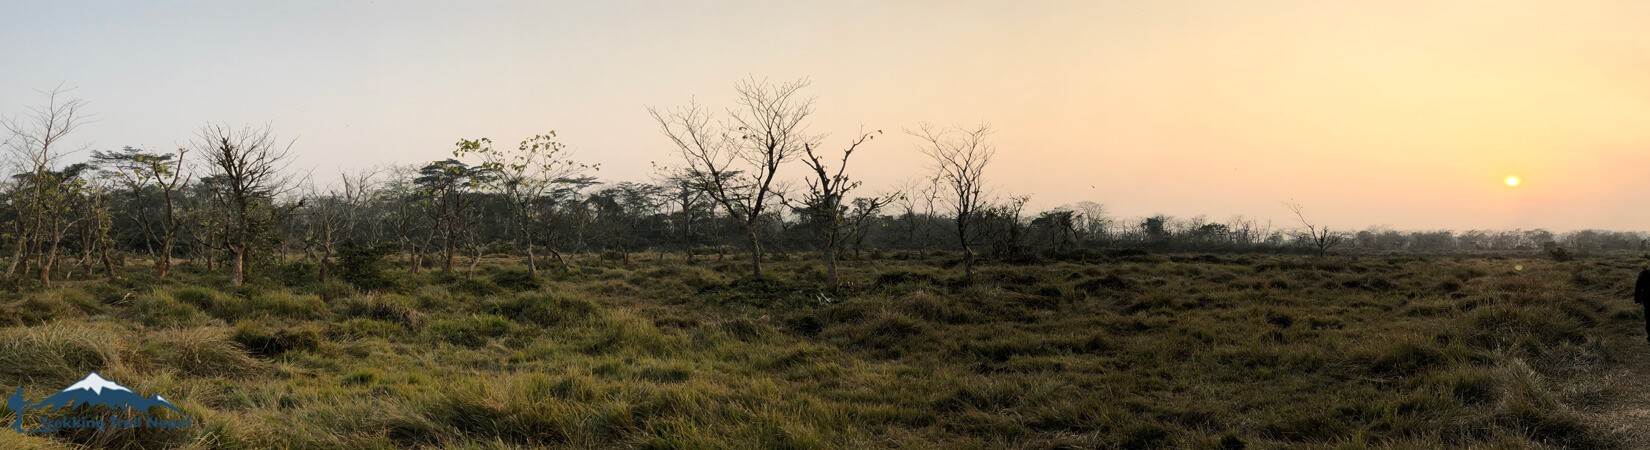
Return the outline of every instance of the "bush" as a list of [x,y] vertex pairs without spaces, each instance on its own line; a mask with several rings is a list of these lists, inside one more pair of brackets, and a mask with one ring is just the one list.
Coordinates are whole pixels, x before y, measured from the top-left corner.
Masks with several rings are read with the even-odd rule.
[[335,267],[337,276],[360,289],[367,290],[379,290],[393,288],[394,281],[383,274],[385,258],[395,253],[395,247],[386,243],[374,246],[361,246],[352,241],[347,241],[339,247]]
[[298,260],[279,265],[278,280],[283,286],[304,286],[317,281],[319,270],[315,264],[305,260]]
[[1553,260],[1559,262],[1569,261],[1574,259],[1574,254],[1564,247],[1554,242],[1547,242],[1543,244],[1543,251]]

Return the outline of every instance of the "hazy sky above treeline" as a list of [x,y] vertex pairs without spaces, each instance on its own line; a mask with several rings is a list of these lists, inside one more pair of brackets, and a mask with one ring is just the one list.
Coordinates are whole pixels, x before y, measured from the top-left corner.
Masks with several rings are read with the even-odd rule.
[[[782,81],[808,76],[819,110],[810,128],[838,147],[862,126],[889,132],[856,156],[854,173],[875,191],[927,173],[914,139],[898,131],[926,121],[942,124],[992,123],[999,152],[986,175],[1000,195],[1030,195],[1037,210],[1086,200],[1105,204],[1119,217],[1204,214],[1217,221],[1239,213],[1284,224],[1293,220],[1280,201],[1298,199],[1309,215],[1338,227],[1620,229],[1650,229],[1650,22],[1648,1],[1120,1],[935,1],[439,2],[382,1],[0,2],[0,114],[15,115],[42,100],[35,91],[65,83],[99,117],[70,140],[94,148],[175,148],[208,122],[271,124],[278,134],[296,139],[297,165],[327,178],[341,169],[446,158],[459,138],[489,137],[503,146],[552,129],[606,180],[644,180],[655,162],[675,163],[677,154],[644,109],[648,106],[731,105],[733,83],[748,76]],[[1516,189],[1501,182],[1508,174],[1522,177]],[[799,165],[786,169],[796,180],[805,175]]]

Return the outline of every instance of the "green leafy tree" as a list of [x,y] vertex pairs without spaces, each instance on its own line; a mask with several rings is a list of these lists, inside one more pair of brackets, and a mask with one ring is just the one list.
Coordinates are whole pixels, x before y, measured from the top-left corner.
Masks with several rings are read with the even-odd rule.
[[461,241],[478,222],[475,212],[477,199],[474,194],[491,180],[492,174],[483,167],[471,166],[454,158],[428,163],[420,169],[413,183],[418,187],[419,199],[424,202],[434,228],[441,237],[443,254],[443,270],[451,272],[458,247]]
[[514,151],[493,148],[488,138],[459,140],[454,156],[460,157],[473,155],[481,160],[479,167],[490,173],[485,185],[503,197],[508,204],[513,220],[517,245],[524,250],[529,274],[536,277],[538,269],[534,250],[538,241],[535,232],[543,210],[541,203],[558,190],[584,182],[583,172],[591,170],[599,170],[599,165],[583,164],[572,159],[572,151],[556,139],[555,131],[546,134],[534,136],[522,141]]
[[[118,180],[133,195],[134,217],[139,229],[149,241],[160,243],[155,269],[157,278],[165,279],[169,276],[175,247],[181,230],[182,218],[178,208],[178,197],[191,178],[184,171],[186,148],[180,147],[173,153],[153,153],[130,147],[126,147],[119,151],[93,151],[93,159],[99,163],[105,175]],[[163,218],[158,231],[153,227],[148,207],[149,203],[143,196],[157,190],[163,201]]]

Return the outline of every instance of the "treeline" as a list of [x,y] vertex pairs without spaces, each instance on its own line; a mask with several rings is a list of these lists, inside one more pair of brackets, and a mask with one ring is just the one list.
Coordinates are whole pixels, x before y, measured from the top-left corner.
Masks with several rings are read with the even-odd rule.
[[[1542,231],[1402,232],[1378,228],[1346,233],[1315,226],[1294,206],[1299,222],[1285,227],[1241,218],[1220,222],[1159,216],[1125,220],[1112,217],[1100,204],[1087,202],[1046,211],[1027,211],[1028,197],[990,195],[983,174],[994,153],[989,126],[938,127],[925,124],[907,131],[933,161],[932,170],[897,188],[865,195],[847,170],[852,157],[884,133],[863,130],[837,143],[807,131],[813,101],[799,94],[807,80],[778,84],[750,79],[737,85],[733,107],[718,111],[698,105],[649,110],[667,139],[681,152],[676,165],[658,165],[648,181],[603,181],[596,165],[581,163],[551,132],[495,148],[491,139],[462,139],[455,144],[451,158],[327,175],[290,170],[292,141],[282,141],[270,128],[206,125],[184,146],[173,150],[67,148],[65,142],[87,119],[84,102],[57,90],[46,92],[44,104],[3,122],[11,173],[0,188],[6,280],[33,278],[45,285],[63,277],[113,275],[131,254],[154,262],[154,275],[165,279],[179,258],[208,271],[225,271],[239,285],[254,268],[300,261],[320,280],[390,257],[408,270],[461,270],[494,253],[521,256],[534,275],[545,265],[567,271],[569,254],[596,254],[627,262],[637,253],[678,254],[690,260],[748,254],[753,274],[760,276],[763,253],[804,253],[821,259],[831,288],[837,285],[835,265],[841,257],[922,257],[938,251],[959,254],[967,275],[978,257],[1007,261],[1083,257],[1094,250],[1134,248],[1167,251],[1416,251],[1569,249],[1574,252],[1645,249],[1643,234],[1593,231],[1558,234]],[[66,164],[70,154],[85,160]]]
[[[1171,251],[1247,251],[1280,252],[1311,250],[1314,245],[1311,234],[1296,223],[1282,226],[1240,217],[1216,222],[1202,216],[1184,219],[1161,215],[1113,222],[1104,216],[1100,205],[1085,202],[1078,210],[1086,209],[1102,213],[1087,215],[1098,219],[1086,221],[1077,235],[1094,237],[1079,239],[1083,248],[1138,248]],[[1583,230],[1557,233],[1543,229],[1403,231],[1381,226],[1355,231],[1330,230],[1331,250],[1357,253],[1401,252],[1439,253],[1465,251],[1508,252],[1561,252],[1578,255],[1615,251],[1650,251],[1650,236],[1645,233],[1601,230]],[[1074,209],[1065,206],[1045,214],[1060,214]]]

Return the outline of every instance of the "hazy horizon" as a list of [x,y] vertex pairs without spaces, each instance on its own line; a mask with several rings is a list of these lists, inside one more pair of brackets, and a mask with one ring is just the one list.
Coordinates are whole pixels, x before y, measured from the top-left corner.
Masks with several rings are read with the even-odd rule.
[[[296,138],[294,168],[312,169],[322,179],[344,169],[446,158],[459,138],[489,137],[504,146],[552,129],[607,181],[647,179],[653,162],[675,163],[676,152],[644,109],[697,101],[717,108],[731,103],[733,83],[748,76],[781,81],[807,77],[818,110],[811,128],[835,147],[861,127],[888,131],[853,162],[871,192],[926,173],[926,160],[900,130],[924,123],[994,125],[998,154],[985,176],[1000,194],[1030,195],[1034,211],[1088,200],[1104,204],[1115,217],[1204,215],[1217,222],[1239,214],[1288,227],[1295,220],[1280,202],[1295,198],[1313,219],[1344,230],[1383,224],[1401,230],[1452,229],[1644,230],[1650,219],[1634,183],[1650,168],[1650,36],[1638,29],[1650,21],[1650,4],[1616,1],[1568,3],[1512,2],[1225,3],[1211,2],[1051,2],[1026,5],[983,2],[681,3],[385,2],[188,3],[61,2],[0,5],[0,52],[11,59],[0,76],[0,115],[13,116],[42,101],[35,91],[65,84],[98,116],[69,141],[102,150],[131,146],[166,149],[187,141],[205,123],[270,124],[283,138]],[[795,164],[780,176],[800,180],[803,167]],[[1501,183],[1510,174],[1523,179],[1517,188]]]

